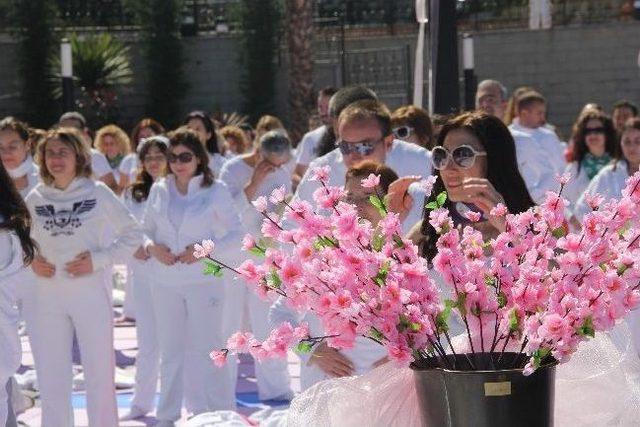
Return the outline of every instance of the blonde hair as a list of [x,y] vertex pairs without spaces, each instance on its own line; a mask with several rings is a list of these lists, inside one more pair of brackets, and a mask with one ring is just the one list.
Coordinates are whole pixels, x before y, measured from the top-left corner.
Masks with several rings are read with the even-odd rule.
[[98,130],[95,139],[95,146],[100,152],[105,153],[103,148],[104,140],[104,136],[112,136],[116,141],[120,149],[120,152],[124,155],[131,153],[131,145],[130,140],[128,136],[121,128],[114,124],[110,124],[103,127]]
[[58,140],[72,149],[75,154],[76,160],[76,177],[84,177],[88,178],[92,177],[91,156],[89,149],[83,140],[83,136],[76,128],[68,127],[61,127],[48,131],[37,146],[36,161],[39,167],[41,180],[47,185],[51,185],[54,181],[54,178],[47,169],[46,164],[45,154],[47,143],[52,140]]
[[270,115],[263,115],[259,120],[256,126],[255,132],[255,136],[254,145],[260,140],[261,136],[270,131],[278,129],[284,129],[284,126],[280,119],[274,116]]
[[242,152],[246,152],[250,147],[251,143],[247,138],[244,132],[238,126],[229,125],[220,129],[219,133],[224,140],[231,139],[237,143],[241,148]]

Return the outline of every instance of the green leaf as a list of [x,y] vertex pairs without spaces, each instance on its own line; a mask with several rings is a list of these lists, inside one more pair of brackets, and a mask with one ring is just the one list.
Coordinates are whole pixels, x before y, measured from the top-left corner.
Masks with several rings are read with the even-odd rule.
[[223,267],[214,261],[213,261],[209,259],[205,259],[202,261],[205,266],[203,270],[203,274],[213,276],[218,278],[223,276]]
[[497,287],[497,278],[492,276],[485,276],[485,284],[488,286],[495,288]]
[[374,206],[383,217],[386,216],[387,212],[386,207],[384,201],[379,198],[378,195],[370,195],[369,198],[370,203]]
[[466,316],[467,312],[466,307],[466,294],[462,293],[458,295],[458,299],[455,304],[455,306],[463,317]]
[[417,332],[421,331],[422,327],[421,323],[411,322],[409,326],[410,330],[413,332]]
[[388,274],[389,264],[388,262],[384,262],[380,268],[376,276],[372,278],[377,285],[381,287],[385,285],[387,276]]
[[553,237],[558,238],[560,238],[566,236],[566,230],[565,228],[561,226],[553,230],[552,233]]
[[497,301],[499,305],[499,308],[501,308],[505,307],[507,303],[507,299],[505,293],[502,291],[500,291],[497,296]]
[[408,328],[410,327],[410,323],[408,318],[403,314],[400,314],[399,320],[400,320],[397,326],[396,327],[398,331],[402,333],[403,332]]
[[535,351],[532,355],[534,360],[533,363],[536,368],[540,367],[542,360],[544,360],[550,353],[550,349],[546,348],[539,348],[539,349]]
[[515,332],[519,331],[520,319],[516,310],[517,309],[512,309],[509,314],[509,328],[510,332]]
[[425,206],[426,209],[433,210],[437,209],[438,207],[437,203],[434,201],[427,203]]
[[588,316],[584,321],[582,326],[578,328],[577,329],[577,334],[581,336],[588,336],[593,338],[595,335],[595,331],[593,323],[593,320],[591,316]]
[[272,288],[277,289],[279,289],[282,283],[282,282],[276,270],[274,269],[268,274],[267,279],[267,285]]
[[251,253],[258,256],[264,256],[266,251],[266,250],[258,246],[254,246],[248,251]]
[[371,337],[379,341],[381,341],[385,340],[385,336],[378,330],[374,327],[371,327],[369,334]]
[[301,341],[303,342],[299,342],[295,350],[299,353],[308,353],[312,350],[313,346],[312,344],[307,341]]
[[394,235],[393,238],[393,240],[396,246],[397,247],[401,249],[405,247],[405,245],[400,236],[396,235]]
[[447,195],[446,191],[442,191],[436,198],[436,200],[438,207],[443,207],[447,199]]
[[374,251],[379,252],[381,251],[384,245],[385,241],[385,239],[383,235],[379,233],[375,233],[371,241],[371,245]]
[[617,272],[618,276],[622,276],[624,273],[629,267],[626,265],[623,264],[618,267]]

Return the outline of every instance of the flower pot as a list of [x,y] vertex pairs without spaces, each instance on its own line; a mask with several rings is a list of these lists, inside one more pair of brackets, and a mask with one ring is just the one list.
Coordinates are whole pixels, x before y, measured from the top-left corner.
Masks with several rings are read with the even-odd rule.
[[[424,365],[412,364],[417,393],[424,426],[435,427],[472,427],[553,426],[555,379],[555,362],[546,364],[529,376],[524,376],[521,369],[491,369],[496,366],[497,355],[493,353],[493,361],[488,353],[474,354],[451,356],[450,362],[455,360],[457,371]],[[514,366],[504,362],[512,361],[518,356],[514,353],[505,353],[501,365]],[[467,356],[471,359],[478,370],[468,370]]]

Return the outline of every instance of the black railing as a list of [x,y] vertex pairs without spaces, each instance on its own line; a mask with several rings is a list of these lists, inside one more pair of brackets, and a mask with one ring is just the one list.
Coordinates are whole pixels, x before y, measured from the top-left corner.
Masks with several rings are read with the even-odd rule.
[[[343,27],[348,28],[393,26],[397,24],[411,24],[415,22],[414,0],[317,0],[314,4],[315,25],[319,27]],[[81,28],[104,27],[114,30],[135,29],[140,25],[130,7],[132,0],[55,0],[60,26]],[[529,18],[529,0],[446,0],[456,1],[459,27],[463,30],[478,30],[505,28],[527,28]],[[612,21],[640,16],[640,11],[634,11],[629,0],[554,0],[552,12],[554,26],[558,26]],[[208,32],[233,32],[239,28],[235,11],[240,0],[183,0],[183,10],[181,16],[184,36]],[[7,29],[12,26],[7,13],[0,13],[0,27]],[[0,3],[0,12],[4,11]]]

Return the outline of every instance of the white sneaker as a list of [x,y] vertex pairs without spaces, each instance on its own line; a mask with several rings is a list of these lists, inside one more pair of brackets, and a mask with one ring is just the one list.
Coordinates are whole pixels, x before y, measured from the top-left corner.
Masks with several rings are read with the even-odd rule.
[[128,421],[137,419],[145,416],[151,411],[147,411],[137,406],[132,406],[129,411],[119,418],[122,421]]

